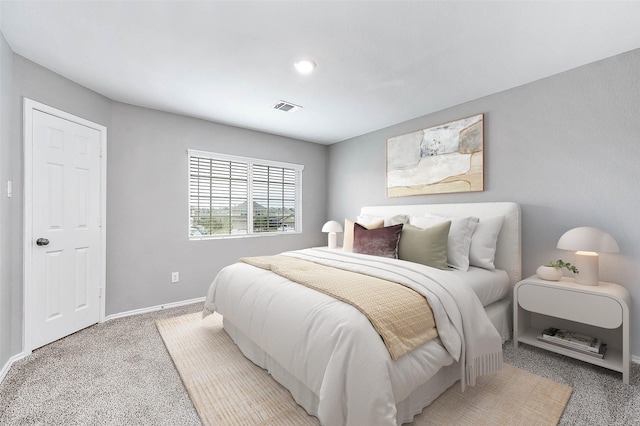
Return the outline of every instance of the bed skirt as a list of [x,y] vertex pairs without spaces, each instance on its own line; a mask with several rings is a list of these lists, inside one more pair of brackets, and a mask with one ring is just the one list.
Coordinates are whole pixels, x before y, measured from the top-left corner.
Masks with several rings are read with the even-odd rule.
[[[255,364],[268,371],[273,378],[289,390],[295,401],[310,414],[317,417],[318,413],[318,396],[309,389],[249,339],[230,322],[223,318],[224,329],[236,344],[244,355]],[[418,388],[402,401],[396,403],[397,412],[396,419],[398,425],[411,422],[413,418],[445,391],[460,379],[460,364],[455,362],[442,368],[425,383]],[[510,338],[511,330],[511,305],[509,299],[503,299],[485,307],[488,316],[502,338],[503,342]]]
[[485,307],[485,310],[490,320],[500,335],[503,343],[511,339],[512,325],[512,316],[513,316],[510,299],[501,299]]

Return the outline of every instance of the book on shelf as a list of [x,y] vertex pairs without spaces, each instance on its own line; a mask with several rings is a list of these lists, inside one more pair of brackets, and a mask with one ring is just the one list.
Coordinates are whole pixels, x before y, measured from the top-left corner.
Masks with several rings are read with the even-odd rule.
[[544,338],[542,334],[541,334],[536,338],[540,341],[559,347],[578,353],[601,359],[604,358],[607,348],[607,343],[601,343],[599,347],[599,351],[595,352],[588,350],[581,349],[574,346],[564,344],[564,343]]
[[551,342],[559,343],[565,346],[573,347],[577,349],[588,351],[595,353],[599,353],[602,342],[597,338],[581,334],[566,330],[549,327],[543,330],[541,335],[543,340]]

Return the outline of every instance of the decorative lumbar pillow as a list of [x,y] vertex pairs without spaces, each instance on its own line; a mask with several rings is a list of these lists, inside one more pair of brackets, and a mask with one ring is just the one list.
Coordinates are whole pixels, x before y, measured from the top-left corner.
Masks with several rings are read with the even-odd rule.
[[[348,252],[353,252],[354,232],[354,224],[355,222],[348,219],[345,219],[344,233],[343,238],[343,251]],[[384,219],[380,219],[374,222],[366,224],[361,224],[367,229],[373,229],[380,228],[384,226]]]
[[403,224],[394,225],[392,226],[373,229],[368,229],[358,223],[354,223],[354,233],[353,252],[358,253],[391,258],[398,258],[398,248],[400,237],[402,232]]
[[492,270],[496,268],[494,264],[497,240],[503,224],[504,219],[503,215],[491,218],[482,219],[477,225],[472,237],[469,255],[470,265]]
[[447,243],[447,256],[449,267],[463,271],[467,271],[470,265],[469,254],[471,239],[478,221],[478,217],[447,217],[428,214],[424,216],[412,216],[410,219],[410,224],[421,228],[427,228],[446,221],[451,221],[451,225]]
[[447,242],[450,231],[451,221],[446,221],[425,229],[410,225],[404,225],[400,239],[398,253],[398,258],[400,259],[422,264],[440,269],[448,269],[447,252]]

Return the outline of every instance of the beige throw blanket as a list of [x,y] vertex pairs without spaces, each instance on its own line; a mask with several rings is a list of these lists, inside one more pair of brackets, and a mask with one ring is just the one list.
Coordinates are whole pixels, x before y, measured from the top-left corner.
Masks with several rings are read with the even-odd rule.
[[365,315],[382,338],[391,356],[394,360],[434,338],[438,335],[432,310],[424,296],[403,285],[382,279],[315,263],[310,261],[284,256],[261,256],[240,259],[239,261],[273,272],[288,279],[329,295],[354,306]]

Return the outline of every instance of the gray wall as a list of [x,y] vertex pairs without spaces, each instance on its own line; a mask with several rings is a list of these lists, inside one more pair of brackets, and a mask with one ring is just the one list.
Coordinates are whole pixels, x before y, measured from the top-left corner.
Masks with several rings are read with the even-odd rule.
[[[104,97],[29,61],[24,58],[9,51],[7,55],[12,66],[6,105],[3,92],[1,147],[2,161],[3,168],[0,186],[2,193],[0,197],[0,219],[2,235],[2,250],[0,261],[3,266],[1,288],[2,302],[1,346],[9,349],[10,356],[18,354],[22,351],[23,288],[23,171],[23,96],[109,127],[111,111],[111,101]],[[13,198],[7,199],[5,193],[6,180],[13,180]],[[0,360],[0,369],[8,359],[2,356]],[[5,315],[10,315],[8,325],[5,325]],[[3,63],[5,58],[3,50]]]
[[[274,254],[282,251],[326,244],[325,237],[320,231],[326,217],[326,193],[327,147],[258,132],[114,102],[108,145],[107,253],[107,314],[204,296],[215,274],[223,267],[243,256]],[[303,173],[303,234],[216,240],[188,241],[188,185],[187,148],[302,164],[306,167]],[[169,277],[172,271],[180,271],[180,283],[172,284]]]
[[[12,356],[22,352],[23,285],[22,281],[23,223],[23,157],[22,126],[23,96],[107,126],[107,259],[106,314],[110,315],[204,296],[209,285],[218,270],[244,256],[278,253],[282,251],[326,244],[326,236],[319,231],[325,221],[327,200],[325,182],[327,169],[328,147],[114,102],[18,55],[12,53],[4,38],[0,38],[0,78],[2,91],[0,145],[0,345],[0,369]],[[188,241],[187,176],[187,148],[206,150],[303,164],[303,233],[294,235],[203,241]],[[4,187],[9,179],[13,180],[14,198],[6,199]],[[170,284],[171,271],[180,271],[180,284]]]
[[[554,249],[558,238],[568,228],[584,225],[601,227],[616,237],[622,253],[601,256],[601,278],[629,287],[633,298],[633,323],[637,324],[640,311],[640,286],[634,278],[640,273],[640,228],[636,225],[640,202],[633,186],[640,178],[636,163],[640,155],[640,85],[636,76],[640,70],[640,51],[635,51],[327,147],[114,102],[12,53],[0,36],[0,268],[0,367],[22,349],[22,96],[28,97],[108,127],[107,250],[107,315],[203,296],[217,270],[241,256],[264,254],[322,244],[327,240],[319,231],[326,218],[355,217],[362,205],[466,202],[512,200],[520,203],[523,211],[523,273],[532,275],[538,265],[559,257],[570,259],[570,254]],[[186,148],[202,149],[304,164],[303,235],[189,242],[186,237],[187,206]],[[387,199],[385,195],[385,150],[386,138],[481,112],[485,113],[485,192]],[[640,355],[640,328],[633,335],[633,354]],[[14,198],[6,199],[4,186],[10,178],[14,184]],[[181,283],[170,284],[170,271],[181,272]]]
[[[328,182],[329,200],[328,219],[355,218],[362,205],[511,201],[520,203],[523,215],[523,276],[534,274],[537,267],[553,259],[572,260],[572,253],[556,249],[557,239],[568,229],[579,226],[596,226],[612,234],[619,244],[622,253],[600,255],[600,275],[602,280],[620,283],[632,293],[632,324],[639,324],[640,314],[640,227],[638,223],[640,200],[636,187],[640,177],[640,50],[636,50],[545,79],[335,144],[330,147]],[[473,115],[485,113],[485,192],[390,198],[385,196],[386,138]],[[632,354],[640,357],[640,326],[632,329]]]
[[14,288],[12,281],[12,252],[11,248],[12,232],[11,220],[13,199],[7,199],[4,187],[12,175],[12,152],[9,114],[11,98],[13,54],[4,37],[0,32],[0,369],[14,353],[11,343],[12,329],[11,325],[12,315],[12,292]]

